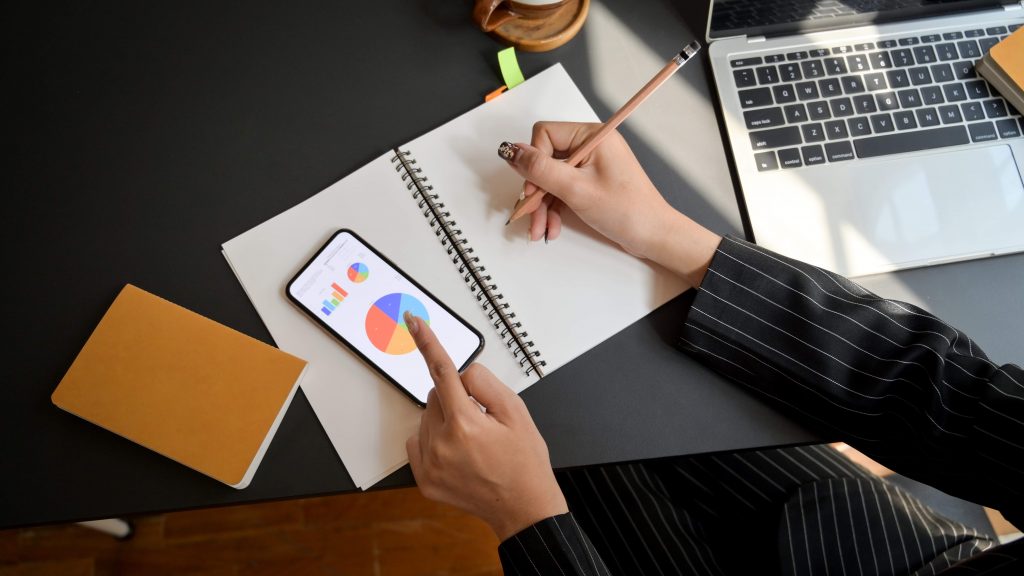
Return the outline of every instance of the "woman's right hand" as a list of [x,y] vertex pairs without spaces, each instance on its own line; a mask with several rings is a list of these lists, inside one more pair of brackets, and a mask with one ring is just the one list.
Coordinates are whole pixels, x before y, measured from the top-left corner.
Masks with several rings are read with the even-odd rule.
[[575,168],[562,161],[591,137],[602,125],[558,122],[538,122],[534,126],[531,144],[517,143],[519,149],[508,163],[527,181],[523,191],[529,196],[541,189],[548,194],[538,209],[531,213],[530,237],[537,241],[546,234],[552,240],[558,237],[561,225],[560,202],[576,213],[587,224],[635,256],[650,259],[682,275],[695,287],[699,285],[720,238],[676,210],[666,201],[650,180],[622,136],[617,132],[611,133]]

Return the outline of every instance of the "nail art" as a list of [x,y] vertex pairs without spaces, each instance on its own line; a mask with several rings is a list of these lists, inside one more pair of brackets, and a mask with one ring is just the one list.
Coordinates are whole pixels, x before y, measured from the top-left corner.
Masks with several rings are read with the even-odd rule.
[[514,159],[516,154],[520,149],[519,147],[512,143],[505,141],[500,144],[498,150],[498,156],[505,160],[510,161]]

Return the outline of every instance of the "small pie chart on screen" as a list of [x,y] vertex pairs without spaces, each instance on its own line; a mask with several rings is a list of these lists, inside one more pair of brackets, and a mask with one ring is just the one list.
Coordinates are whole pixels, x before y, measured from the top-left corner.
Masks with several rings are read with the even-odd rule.
[[369,272],[366,264],[359,262],[353,264],[348,268],[347,273],[349,280],[355,283],[360,283],[366,280]]
[[373,345],[382,352],[392,355],[404,355],[416,349],[416,345],[404,321],[404,315],[407,311],[429,323],[429,317],[426,309],[420,301],[411,295],[400,293],[391,293],[380,298],[372,305],[367,313],[365,323],[366,334]]

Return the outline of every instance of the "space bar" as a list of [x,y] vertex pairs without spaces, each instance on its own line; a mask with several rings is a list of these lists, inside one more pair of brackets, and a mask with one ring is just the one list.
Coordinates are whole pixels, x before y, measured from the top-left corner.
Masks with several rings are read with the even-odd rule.
[[858,158],[867,158],[879,156],[966,144],[970,142],[966,128],[962,125],[930,129],[857,139],[853,141]]

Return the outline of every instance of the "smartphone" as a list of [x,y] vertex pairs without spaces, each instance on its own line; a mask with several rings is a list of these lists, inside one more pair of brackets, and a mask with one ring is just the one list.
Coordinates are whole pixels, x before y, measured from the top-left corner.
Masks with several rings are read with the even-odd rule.
[[425,406],[428,394],[433,385],[426,363],[417,349],[404,320],[406,310],[427,322],[460,371],[466,368],[484,348],[484,338],[478,331],[351,230],[343,229],[336,232],[296,274],[287,284],[286,293],[290,301],[420,406]]

